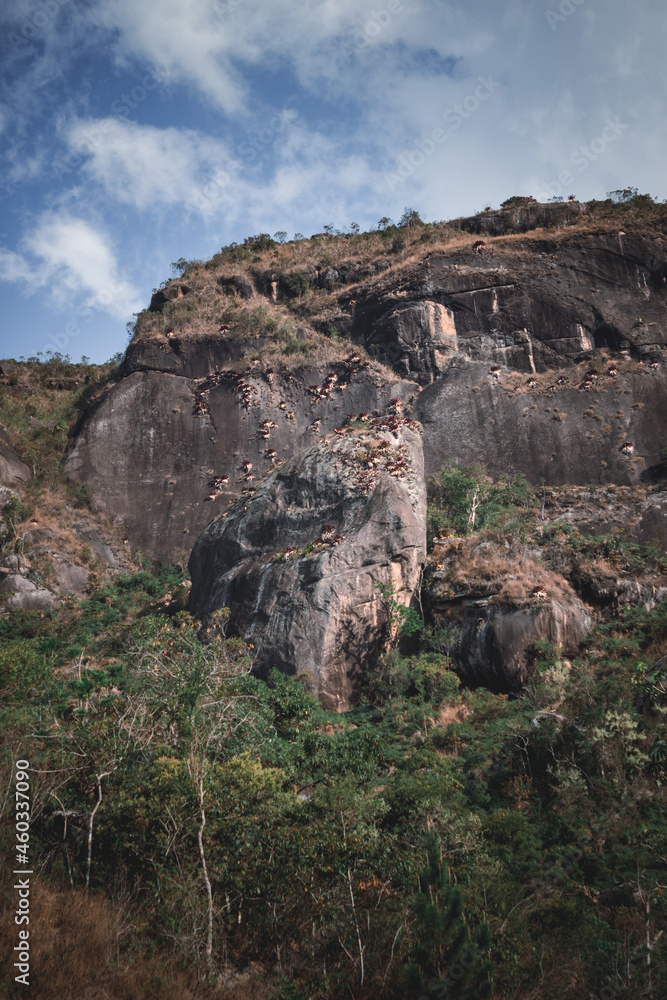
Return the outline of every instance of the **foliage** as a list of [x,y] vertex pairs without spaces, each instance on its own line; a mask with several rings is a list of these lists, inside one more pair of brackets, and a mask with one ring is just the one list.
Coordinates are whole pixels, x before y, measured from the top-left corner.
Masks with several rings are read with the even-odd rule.
[[412,951],[410,964],[406,967],[406,985],[410,997],[456,997],[462,1000],[483,1000],[492,996],[492,966],[488,957],[492,938],[487,924],[481,925],[474,944],[464,918],[462,891],[450,883],[443,865],[437,836],[429,832],[425,842],[427,862],[419,876],[420,889],[414,904],[417,923],[417,936]]
[[441,533],[463,535],[489,527],[502,527],[519,531],[531,520],[539,504],[539,496],[523,475],[505,476],[495,481],[486,476],[480,468],[474,467],[449,466],[430,478],[428,485],[428,516],[427,527],[430,546],[434,537]]
[[398,228],[407,228],[425,225],[418,212],[414,208],[406,207],[403,212],[398,224]]
[[[647,651],[667,642],[667,605],[629,610],[598,628],[570,671],[562,668],[562,650],[542,643],[534,679],[517,698],[462,689],[446,655],[386,653],[356,709],[341,715],[324,711],[302,680],[273,671],[264,682],[248,673],[252,650],[225,636],[224,614],[215,633],[205,633],[187,614],[155,615],[155,599],[181,579],[175,567],[118,578],[113,586],[47,614],[27,613],[0,620],[0,668],[3,787],[16,756],[29,757],[35,780],[31,848],[47,883],[56,891],[105,893],[112,907],[130,907],[136,931],[114,960],[115,976],[133,954],[163,954],[199,974],[203,990],[210,970],[251,960],[261,963],[269,992],[332,998],[418,995],[438,997],[487,996],[492,960],[496,993],[572,998],[602,990],[610,970],[631,968],[639,990],[647,980],[641,958],[648,898],[653,938],[664,922],[665,743],[657,713],[664,702],[664,669],[651,667]],[[659,992],[667,981],[665,957],[657,944],[652,953],[653,990]],[[72,961],[54,945],[60,963]]]
[[536,199],[531,196],[512,196],[501,203],[501,208],[509,208],[536,203]]
[[635,187],[626,187],[628,188],[614,190],[607,193],[606,197],[614,202],[614,203],[619,204],[625,203],[630,201],[638,195],[638,189]]
[[410,605],[406,605],[398,599],[394,586],[377,583],[377,588],[387,602],[389,614],[389,633],[395,632],[398,637],[410,637],[421,631],[424,626],[423,620],[418,611]]
[[194,259],[188,260],[182,257],[175,262],[171,262],[170,266],[172,270],[172,276],[181,278],[190,271],[195,269],[203,264],[202,259]]
[[308,282],[302,272],[298,271],[294,271],[284,276],[283,283],[287,294],[290,298],[294,298],[304,295],[308,288]]

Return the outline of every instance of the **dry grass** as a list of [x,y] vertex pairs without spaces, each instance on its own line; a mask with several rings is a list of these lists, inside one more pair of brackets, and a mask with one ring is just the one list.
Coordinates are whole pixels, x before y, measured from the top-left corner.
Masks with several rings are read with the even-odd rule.
[[[406,293],[401,289],[402,282],[414,283],[415,271],[423,266],[425,257],[437,254],[455,256],[463,267],[476,263],[470,249],[479,236],[461,230],[459,220],[412,227],[383,237],[379,231],[349,235],[321,235],[260,250],[227,249],[204,263],[198,263],[166,286],[186,284],[190,293],[167,304],[162,313],[141,313],[133,340],[174,336],[191,339],[216,337],[245,343],[248,356],[253,352],[253,340],[265,339],[273,342],[261,346],[261,354],[274,360],[313,356],[332,361],[338,357],[339,345],[327,333],[343,319],[349,300],[365,293],[371,285],[381,293],[385,288],[393,300]],[[667,216],[663,206],[637,208],[590,202],[587,212],[556,227],[484,238],[488,248],[484,260],[498,268],[534,258],[548,240],[553,253],[560,253],[587,236],[616,230],[625,225],[656,235],[664,226]],[[307,276],[334,267],[340,274],[335,290],[312,287],[296,298],[272,301],[269,281],[298,272]],[[220,286],[234,276],[245,276],[257,292],[250,300]],[[559,412],[555,419],[565,419]]]
[[[126,901],[112,905],[101,896],[50,886],[33,877],[31,887],[30,960],[30,1000],[149,1000],[208,1000],[217,997],[233,1000],[264,1000],[271,991],[271,981],[259,965],[240,972],[227,968],[213,985],[199,980],[197,967],[178,964],[172,953],[156,947],[154,942],[142,940],[141,930],[133,921],[133,912]],[[2,893],[6,908],[0,927],[0,951],[4,970],[11,970],[13,949],[18,940],[18,929],[13,921],[13,897],[11,884],[7,882]],[[22,988],[10,986],[6,996],[24,996]]]
[[574,591],[567,580],[544,563],[532,557],[521,543],[515,543],[507,547],[488,539],[473,536],[465,539],[453,539],[436,546],[433,555],[439,574],[438,593],[451,598],[465,594],[474,594],[491,597],[495,603],[538,604],[546,600],[568,600],[574,598]]
[[[350,341],[321,333],[304,317],[295,315],[285,303],[258,296],[246,300],[228,297],[216,292],[201,299],[188,296],[167,305],[162,313],[147,313],[140,317],[131,344],[148,339],[167,346],[171,337],[189,341],[216,339],[229,341],[240,355],[239,360],[226,366],[230,369],[246,370],[249,362],[258,361],[262,367],[293,368],[309,358],[323,364],[344,360],[350,354]],[[324,293],[325,308],[320,311],[319,320],[329,312],[332,326],[341,310],[330,304],[335,297]],[[310,291],[306,299],[317,299],[321,293]],[[356,347],[357,352],[367,357],[362,348]]]

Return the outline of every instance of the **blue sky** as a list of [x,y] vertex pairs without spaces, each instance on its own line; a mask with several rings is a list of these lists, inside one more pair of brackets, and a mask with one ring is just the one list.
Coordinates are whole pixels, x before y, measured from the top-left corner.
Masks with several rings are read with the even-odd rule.
[[405,206],[415,207],[428,222],[469,214],[516,194],[604,197],[609,190],[633,185],[661,200],[667,197],[664,47],[667,6],[660,0],[452,0],[113,0],[6,0],[1,11],[0,191],[0,357],[29,356],[52,349],[101,362],[127,345],[126,322],[149,302],[151,290],[170,274],[171,260],[210,256],[225,244],[259,232],[320,233],[324,225],[374,227],[383,215],[398,220]]

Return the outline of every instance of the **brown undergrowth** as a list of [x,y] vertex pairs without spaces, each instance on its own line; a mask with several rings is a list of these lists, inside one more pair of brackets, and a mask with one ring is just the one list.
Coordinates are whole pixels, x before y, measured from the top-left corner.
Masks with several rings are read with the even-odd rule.
[[[270,986],[259,967],[239,971],[229,967],[220,970],[218,978],[210,982],[201,978],[202,967],[178,962],[172,948],[165,950],[141,935],[140,912],[128,899],[111,902],[101,895],[87,895],[85,891],[53,886],[33,877],[31,884],[30,933],[30,1000],[161,1000],[205,1000],[221,996],[228,1000],[265,1000],[270,994]],[[0,995],[12,998],[25,995],[23,988],[12,981],[13,950],[18,941],[18,928],[14,922],[13,889],[7,882],[1,891],[3,915],[0,925],[0,950],[4,980],[0,979]]]
[[491,597],[494,602],[519,604],[534,603],[548,599],[556,600],[571,599],[574,595],[571,585],[560,573],[555,572],[521,543],[499,543],[483,535],[464,538],[452,538],[436,542],[432,556],[438,579],[438,589],[443,597],[455,598],[461,594]]

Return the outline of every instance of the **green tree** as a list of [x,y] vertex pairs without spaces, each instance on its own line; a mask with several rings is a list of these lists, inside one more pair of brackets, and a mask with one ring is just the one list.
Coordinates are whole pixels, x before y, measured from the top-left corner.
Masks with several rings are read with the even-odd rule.
[[398,223],[399,228],[406,228],[424,225],[424,223],[419,214],[414,208],[406,207]]
[[484,1000],[492,996],[492,964],[488,956],[491,940],[488,924],[481,924],[473,941],[466,923],[461,889],[450,883],[442,864],[439,840],[435,834],[429,833],[426,839],[426,864],[419,876],[420,889],[414,900],[417,934],[405,972],[405,980],[409,996],[416,998],[439,998],[451,997],[460,1000]]

